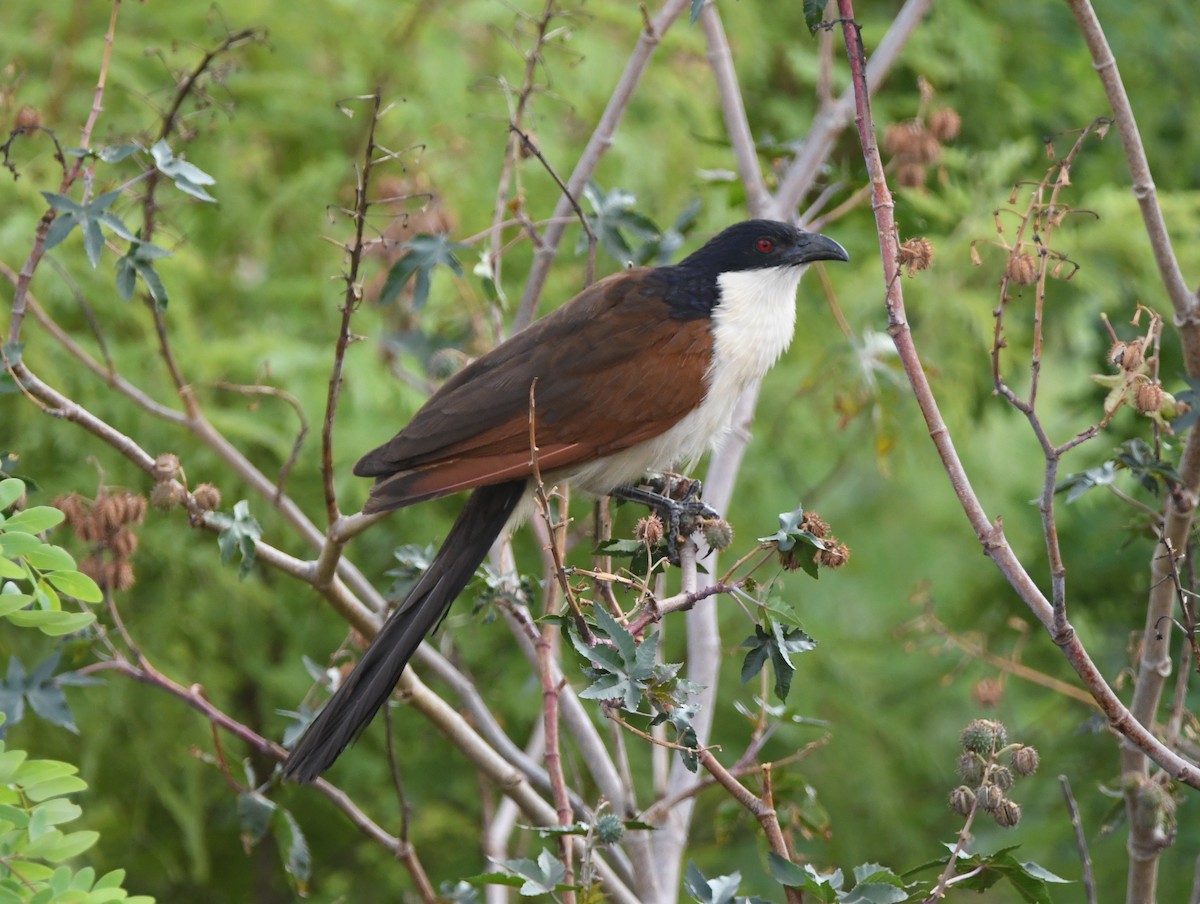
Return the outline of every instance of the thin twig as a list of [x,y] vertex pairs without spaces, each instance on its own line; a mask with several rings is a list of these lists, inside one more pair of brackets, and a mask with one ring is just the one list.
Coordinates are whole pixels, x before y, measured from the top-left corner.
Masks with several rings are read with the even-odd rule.
[[1076,842],[1082,869],[1082,881],[1085,892],[1087,904],[1096,904],[1097,900],[1094,874],[1086,837],[1082,824],[1077,804],[1071,789],[1068,777],[1061,773],[1058,778],[1065,801]]

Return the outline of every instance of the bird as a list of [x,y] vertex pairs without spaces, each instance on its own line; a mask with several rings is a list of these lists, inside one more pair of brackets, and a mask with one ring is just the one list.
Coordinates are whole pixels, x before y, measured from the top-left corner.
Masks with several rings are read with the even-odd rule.
[[511,520],[532,508],[535,466],[530,421],[532,411],[537,470],[546,486],[565,483],[595,495],[615,495],[653,471],[693,462],[731,430],[736,404],[746,388],[763,377],[791,343],[796,327],[796,291],[803,272],[815,261],[848,261],[847,251],[833,239],[776,220],[753,219],[730,225],[676,265],[628,268],[595,282],[567,302],[466,365],[435,391],[399,433],[358,460],[353,474],[374,479],[363,513],[385,512],[466,490],[472,491],[435,556],[402,605],[392,612],[357,664],[292,748],[282,770],[286,778],[309,783],[329,768],[387,701],[411,656],[439,623]]

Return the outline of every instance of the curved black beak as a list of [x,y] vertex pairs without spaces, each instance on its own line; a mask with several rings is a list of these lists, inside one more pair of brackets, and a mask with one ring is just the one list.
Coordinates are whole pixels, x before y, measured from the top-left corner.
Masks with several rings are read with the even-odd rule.
[[798,265],[824,260],[839,261],[845,262],[849,260],[848,253],[838,242],[824,235],[816,233],[804,233],[794,248],[787,252],[787,262]]

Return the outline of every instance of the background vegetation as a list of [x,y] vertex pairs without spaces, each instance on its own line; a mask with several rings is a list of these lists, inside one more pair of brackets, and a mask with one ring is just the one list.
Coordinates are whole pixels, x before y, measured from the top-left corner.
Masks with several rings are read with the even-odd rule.
[[[761,752],[770,761],[827,736],[825,745],[776,777],[776,801],[799,860],[824,869],[876,860],[900,872],[940,856],[962,823],[947,807],[963,724],[983,715],[1041,751],[1041,770],[1016,790],[1025,815],[1016,829],[976,824],[979,851],[1020,843],[1020,857],[1078,879],[1080,860],[1056,776],[1071,778],[1101,889],[1124,886],[1127,863],[1118,747],[1093,708],[1046,684],[1078,680],[980,550],[946,482],[885,331],[875,220],[863,196],[863,156],[851,129],[841,136],[806,205],[828,186],[823,212],[850,206],[821,228],[848,248],[853,263],[804,282],[794,348],[767,379],[729,517],[741,541],[773,532],[777,514],[800,504],[819,510],[853,552],[848,566],[817,581],[789,573],[785,593],[820,646],[797,661],[789,715]],[[160,189],[156,242],[173,253],[155,265],[171,297],[165,315],[179,369],[212,423],[267,475],[276,475],[308,425],[286,489],[316,523],[323,523],[319,431],[336,337],[355,176],[371,115],[358,97],[378,89],[391,107],[376,138],[396,155],[375,184],[424,230],[471,238],[490,227],[513,102],[541,4],[353,2],[304,12],[273,0],[245,0],[233,8],[197,3],[121,4],[95,146],[153,141],[180,77],[234,31],[255,29],[216,61],[182,114],[171,147],[214,178],[214,205]],[[990,244],[1013,185],[1046,172],[1044,140],[1111,114],[1067,5],[1025,0],[994,6],[936,0],[876,95],[879,130],[937,107],[957,110],[962,126],[918,187],[894,187],[901,237],[927,236],[936,251],[933,266],[903,280],[911,324],[949,427],[984,504],[1039,582],[1048,572],[1035,498],[1042,488],[1041,453],[1023,418],[993,395],[989,358],[1004,252]],[[6,727],[10,744],[80,766],[96,871],[125,867],[129,889],[168,901],[289,900],[293,890],[270,845],[245,849],[237,796],[222,778],[209,724],[173,696],[113,674],[102,685],[67,690],[79,734],[32,717]],[[345,625],[310,587],[268,568],[222,564],[217,542],[177,511],[147,513],[121,612],[155,667],[266,737],[280,739],[313,681],[304,656],[324,666]],[[1115,135],[1088,143],[1071,174],[1070,203],[1095,215],[1069,218],[1056,239],[1080,271],[1048,287],[1042,418],[1058,441],[1100,419],[1105,392],[1088,375],[1111,372],[1104,312],[1125,339],[1138,303],[1171,319]],[[349,474],[354,459],[404,424],[426,394],[428,373],[454,349],[476,354],[515,307],[533,255],[524,241],[504,255],[499,306],[473,270],[479,247],[461,252],[466,276],[436,271],[427,303],[374,304],[388,261],[368,258],[365,303],[355,319],[333,452],[342,510],[357,511],[367,487]],[[700,28],[684,18],[665,35],[594,179],[665,229],[698,200],[687,248],[746,213]],[[1097,5],[1132,98],[1183,273],[1200,270],[1200,132],[1189,127],[1199,13],[1190,1]],[[1126,698],[1155,546],[1143,514],[1101,489],[1059,509],[1074,624],[1104,674]],[[70,148],[91,108],[111,10],[104,4],[58,1],[8,7],[0,34],[0,124],[39,122]],[[565,177],[600,116],[644,21],[627,3],[565,3],[541,54],[526,122],[544,158]],[[821,58],[801,4],[719,3],[765,172],[778,172],[815,120]],[[163,404],[177,406],[146,305],[115,293],[112,253],[90,268],[78,232],[50,252],[31,289],[63,329]],[[392,718],[417,851],[434,883],[482,872],[478,821],[499,797],[415,714],[399,706]],[[38,375],[151,452],[178,455],[190,484],[215,483],[225,511],[246,497],[265,537],[295,557],[312,555],[206,444],[117,397],[32,322],[22,354]],[[149,494],[151,481],[120,454],[12,392],[0,402],[0,450],[16,456],[5,469],[37,484],[31,502],[110,485]],[[315,900],[395,900],[411,886],[389,852],[366,841],[323,796],[289,785],[271,796],[293,813],[311,848]],[[526,738],[539,717],[538,690],[504,630],[459,605],[436,641],[472,676],[513,738]],[[44,132],[12,143],[0,194],[0,263],[19,272],[61,173]],[[741,870],[743,894],[776,895],[753,820],[727,799],[701,794],[689,854],[708,876]],[[397,544],[428,544],[443,535],[459,503],[454,498],[408,511],[354,540],[354,560],[384,589]],[[383,826],[400,821],[378,724],[330,775]],[[730,598],[719,599],[728,662],[714,741],[740,751],[749,727],[732,707],[756,691],[737,682],[746,621]],[[1181,796],[1158,885],[1162,901],[1187,899],[1200,840],[1191,793]],[[1063,464],[1069,473],[1101,465],[1126,439],[1152,439],[1150,422],[1127,407]],[[572,225],[544,292],[544,310],[579,290],[587,266]],[[519,164],[522,211],[535,221],[550,214],[560,191],[540,161]],[[62,643],[5,626],[0,652],[33,668]],[[855,9],[870,53],[900,4],[864,1]],[[1185,390],[1178,343],[1167,330],[1160,370],[1166,390]],[[134,161],[97,169],[96,192],[111,190],[140,171]],[[682,621],[666,622],[667,660],[682,656]],[[141,221],[136,186],[113,210],[133,225]],[[1122,475],[1116,486],[1157,510],[1163,501]],[[63,649],[66,669],[94,661],[89,643]],[[245,748],[227,735],[221,745],[239,780]],[[850,85],[842,53],[833,54],[836,94]],[[536,571],[536,541],[522,537],[517,552]],[[1054,887],[1055,901],[1084,901],[1077,885]],[[84,559],[88,548],[64,534],[56,540]],[[1163,435],[1164,459],[1178,456],[1178,438]],[[276,386],[287,396],[234,388]],[[1011,344],[1030,341],[1014,321]],[[987,900],[1017,900],[1001,886]],[[602,253],[601,273],[621,266]],[[271,761],[250,754],[261,776]],[[536,855],[536,837],[515,850]]]

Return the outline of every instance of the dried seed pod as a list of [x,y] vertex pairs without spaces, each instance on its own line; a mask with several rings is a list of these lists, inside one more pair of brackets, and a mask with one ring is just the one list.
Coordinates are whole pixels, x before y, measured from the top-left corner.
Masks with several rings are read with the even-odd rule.
[[972,694],[975,700],[980,706],[989,708],[997,706],[1003,696],[1004,684],[995,677],[985,677],[977,682],[972,689]]
[[818,565],[830,569],[838,569],[845,565],[849,558],[850,552],[846,544],[837,543],[817,552],[814,558]]
[[154,479],[158,483],[175,480],[180,474],[180,461],[176,455],[169,453],[165,453],[158,456],[155,460],[151,472]]
[[50,503],[62,512],[69,527],[78,534],[80,525],[89,518],[88,506],[79,494],[73,492],[57,497]]
[[904,160],[897,165],[896,174],[897,181],[901,186],[909,188],[919,188],[924,187],[927,177],[926,166],[916,161]]
[[965,817],[971,813],[975,803],[975,794],[972,789],[964,785],[961,785],[950,792],[949,799],[950,808],[959,815]]
[[1134,409],[1141,414],[1153,414],[1160,410],[1164,401],[1164,393],[1160,385],[1156,383],[1144,382],[1139,384],[1134,394]]
[[1037,281],[1038,269],[1036,260],[1031,254],[1021,252],[1010,256],[1006,268],[1006,275],[1011,281],[1021,285],[1031,284]]
[[703,529],[705,540],[711,549],[719,551],[726,549],[733,543],[734,533],[732,526],[726,520],[718,518],[704,522]]
[[161,510],[168,510],[182,504],[186,498],[186,490],[176,481],[156,483],[150,495],[150,504]]
[[899,248],[899,262],[902,267],[907,267],[910,278],[917,271],[925,270],[930,266],[934,257],[934,249],[932,243],[927,238],[911,238],[902,243]]
[[1003,799],[991,812],[994,819],[999,826],[1006,828],[1011,828],[1019,823],[1021,816],[1021,807],[1015,802],[1008,799]]
[[129,559],[135,553],[138,546],[139,539],[136,533],[128,527],[121,527],[111,538],[108,543],[108,547],[115,559]]
[[1128,344],[1120,363],[1123,369],[1128,373],[1133,373],[1139,370],[1144,360],[1144,353],[1145,345],[1143,340],[1136,340]]
[[804,513],[800,523],[800,528],[820,539],[824,539],[830,536],[831,531],[828,524],[821,519],[819,515],[811,511]]
[[1011,753],[1011,759],[1012,769],[1015,774],[1023,777],[1031,775],[1036,771],[1040,763],[1040,758],[1038,752],[1034,747],[1026,745],[1018,745]]
[[219,490],[213,485],[208,483],[204,483],[197,487],[194,493],[194,499],[197,507],[204,511],[212,511],[218,508],[221,498]]
[[943,142],[952,141],[959,135],[962,121],[960,115],[953,108],[941,108],[931,113],[928,118],[929,131],[938,139]]
[[638,540],[651,546],[657,545],[662,539],[664,535],[664,526],[662,521],[655,513],[638,520],[635,529],[635,536]]
[[986,762],[982,756],[972,751],[965,751],[960,756],[958,762],[958,772],[964,781],[973,786],[977,786],[982,781]]

